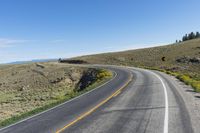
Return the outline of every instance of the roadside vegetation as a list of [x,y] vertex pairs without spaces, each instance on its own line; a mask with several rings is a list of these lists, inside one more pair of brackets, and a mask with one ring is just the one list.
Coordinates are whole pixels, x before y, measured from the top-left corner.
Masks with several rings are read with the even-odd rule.
[[5,126],[16,122],[27,117],[48,109],[52,107],[82,94],[90,90],[95,88],[100,85],[112,78],[112,72],[106,70],[94,68],[86,68],[57,63],[34,63],[18,65],[8,65],[0,68],[0,75],[1,73],[0,82],[0,128]]
[[188,76],[184,75],[178,75],[177,78],[184,82],[188,85],[191,85],[194,89],[196,92],[200,92],[200,81],[195,80]]
[[163,69],[154,68],[148,67],[143,67],[145,66],[141,67],[142,68],[153,70],[155,70],[160,71],[173,76],[175,77],[186,84],[187,85],[188,85],[192,86],[195,92],[200,92],[200,81],[193,78],[188,75],[182,74],[178,72],[175,72]]
[[193,79],[193,78],[188,75],[181,74],[176,72],[173,72],[164,70],[162,71],[170,75],[174,76],[179,79],[179,80],[183,82],[187,85],[188,85],[192,86],[195,92],[200,92],[200,81],[198,80]]
[[196,34],[192,33],[188,34],[183,37],[183,41],[180,41],[180,43],[176,43],[168,45],[156,47],[147,48],[117,52],[100,54],[84,56],[78,57],[73,59],[77,59],[82,60],[88,63],[95,64],[101,64],[120,65],[125,66],[142,67],[159,70],[175,76],[179,79],[187,84],[192,86],[196,92],[200,92],[200,42],[199,33],[197,32]]

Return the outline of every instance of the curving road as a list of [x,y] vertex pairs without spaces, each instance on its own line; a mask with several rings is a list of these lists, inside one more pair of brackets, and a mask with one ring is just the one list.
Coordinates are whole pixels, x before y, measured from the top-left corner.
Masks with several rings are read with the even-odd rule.
[[94,90],[54,108],[35,116],[0,130],[1,133],[52,133],[50,132],[65,133],[146,133],[192,133],[193,129],[188,111],[183,99],[178,93],[176,85],[171,81],[172,79],[162,73],[158,72],[135,68],[126,68],[110,66],[105,67],[108,68],[117,73],[116,76],[110,81]]

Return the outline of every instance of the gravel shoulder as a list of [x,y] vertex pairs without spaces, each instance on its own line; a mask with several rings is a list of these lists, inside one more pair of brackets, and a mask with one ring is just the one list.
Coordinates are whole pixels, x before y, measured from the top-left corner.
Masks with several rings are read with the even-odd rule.
[[178,94],[179,93],[183,100],[187,109],[191,120],[193,131],[195,133],[199,133],[200,127],[199,128],[200,122],[200,93],[196,93],[192,87],[185,84],[176,78],[176,77],[165,74],[166,73],[158,72],[162,75],[165,75],[166,78],[170,80],[173,85],[176,86],[177,90]]

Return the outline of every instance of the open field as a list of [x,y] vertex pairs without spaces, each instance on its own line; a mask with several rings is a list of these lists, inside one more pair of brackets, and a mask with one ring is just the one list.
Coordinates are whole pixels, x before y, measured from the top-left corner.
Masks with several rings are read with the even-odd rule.
[[[163,70],[170,72],[176,73],[181,76],[178,77],[185,76],[189,78],[183,78],[186,80],[193,80],[192,84],[190,81],[190,85],[199,87],[200,75],[200,39],[193,39],[193,40],[181,42],[181,43],[172,44],[163,46],[148,48],[133,50],[118,52],[99,54],[95,55],[91,55],[74,58],[75,59],[86,61],[89,63],[102,64],[124,65],[127,66],[144,67],[152,69]],[[162,57],[165,57],[165,61],[162,61]]]
[[[24,115],[23,117],[31,115],[31,113],[36,113],[65,100],[72,98],[84,92],[87,87],[91,88],[90,86],[94,84],[98,85],[98,83],[102,82],[105,78],[110,78],[111,74],[107,71],[98,69],[90,68],[85,68],[77,67],[65,64],[58,63],[54,63],[48,62],[50,63],[35,63],[16,65],[2,65],[0,68],[0,122],[1,126],[6,124],[8,122],[2,122],[5,120],[13,117],[17,118],[16,116]],[[34,109],[38,109],[37,111]]]

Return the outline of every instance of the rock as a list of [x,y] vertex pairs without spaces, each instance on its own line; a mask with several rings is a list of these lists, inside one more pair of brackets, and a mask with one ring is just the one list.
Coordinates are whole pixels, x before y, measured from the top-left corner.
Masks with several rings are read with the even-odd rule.
[[45,101],[45,99],[46,98],[42,97],[41,96],[40,101]]
[[200,58],[194,57],[195,58],[191,58],[190,61],[190,62],[200,64]]
[[198,57],[192,57],[194,58],[183,56],[185,57],[182,57],[178,59],[175,60],[179,63],[189,63],[200,64],[200,58]]
[[46,67],[40,64],[36,63],[36,67],[38,67],[44,69]]
[[26,89],[24,85],[23,87],[20,88],[19,91],[24,91]]
[[78,84],[77,85],[75,90],[80,91],[84,89],[90,85],[92,84],[90,83],[93,83],[96,79],[97,72],[92,69],[90,69],[90,70],[83,74]]

